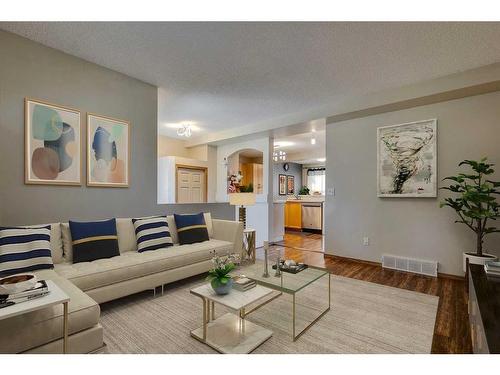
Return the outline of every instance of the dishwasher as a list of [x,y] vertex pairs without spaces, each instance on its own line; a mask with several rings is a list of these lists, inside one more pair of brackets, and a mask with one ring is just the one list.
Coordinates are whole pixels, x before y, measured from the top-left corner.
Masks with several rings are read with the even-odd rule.
[[302,224],[302,231],[322,232],[322,203],[303,203],[301,208]]

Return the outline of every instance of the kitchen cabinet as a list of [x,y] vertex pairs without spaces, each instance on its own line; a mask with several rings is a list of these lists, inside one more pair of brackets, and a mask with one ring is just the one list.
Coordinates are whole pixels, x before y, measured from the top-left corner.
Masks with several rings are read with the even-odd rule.
[[242,172],[243,178],[240,184],[247,187],[250,183],[253,184],[255,194],[263,194],[263,165],[256,163],[240,163],[240,171]]
[[286,202],[285,207],[285,227],[290,229],[301,230],[302,228],[302,206],[300,202]]

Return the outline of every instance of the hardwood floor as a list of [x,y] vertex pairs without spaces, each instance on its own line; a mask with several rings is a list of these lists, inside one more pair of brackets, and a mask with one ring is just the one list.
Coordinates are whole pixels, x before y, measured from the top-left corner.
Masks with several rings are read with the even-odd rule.
[[[271,247],[269,255],[275,257],[280,253],[282,257],[318,266],[324,266],[334,274],[380,284],[414,291],[439,296],[439,302],[432,348],[432,353],[468,353],[472,352],[467,306],[467,295],[464,280],[441,276],[437,278],[403,272],[384,269],[378,264],[327,255],[325,256],[322,250],[322,236],[317,234],[287,232],[283,242]],[[257,256],[262,259],[262,249],[258,249]]]

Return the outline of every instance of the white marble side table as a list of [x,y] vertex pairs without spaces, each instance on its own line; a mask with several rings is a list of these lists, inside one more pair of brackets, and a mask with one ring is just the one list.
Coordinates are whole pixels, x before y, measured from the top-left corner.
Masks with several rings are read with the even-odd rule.
[[[190,293],[201,298],[203,305],[203,323],[201,327],[191,331],[191,336],[208,345],[220,353],[229,354],[246,354],[251,352],[272,336],[272,331],[268,329],[261,327],[245,319],[245,308],[248,306],[273,293],[272,289],[258,285],[252,289],[242,292],[233,289],[228,295],[216,295],[209,283],[190,290]],[[215,319],[215,303],[222,305],[239,313],[237,314],[231,313],[227,313]]]

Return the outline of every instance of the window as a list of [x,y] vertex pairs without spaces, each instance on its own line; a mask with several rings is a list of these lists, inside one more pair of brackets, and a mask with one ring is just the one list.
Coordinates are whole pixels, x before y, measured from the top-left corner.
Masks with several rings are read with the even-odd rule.
[[309,168],[307,171],[307,186],[310,190],[310,194],[318,193],[324,196],[325,192],[325,168]]

